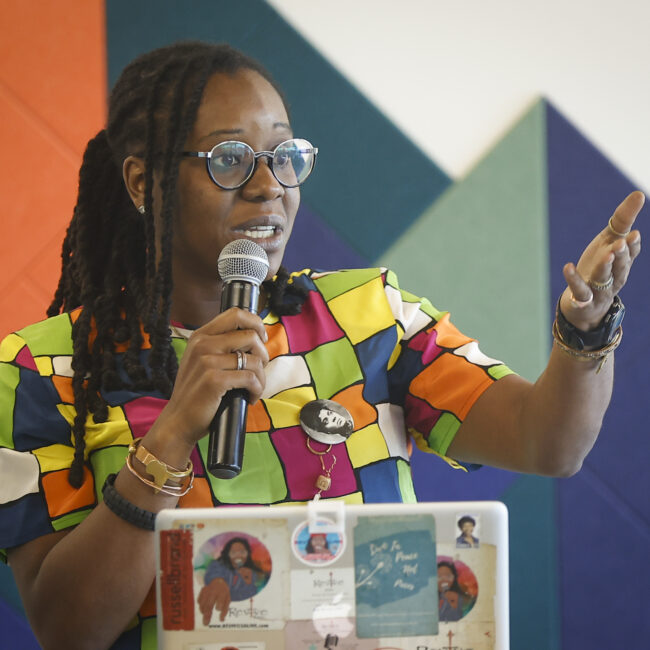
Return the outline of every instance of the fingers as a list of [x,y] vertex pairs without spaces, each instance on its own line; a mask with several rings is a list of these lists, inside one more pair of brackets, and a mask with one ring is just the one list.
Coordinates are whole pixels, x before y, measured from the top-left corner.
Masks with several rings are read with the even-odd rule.
[[641,250],[641,234],[637,231],[632,231],[625,239],[629,250],[630,258],[633,262],[639,254]]
[[617,237],[625,237],[630,232],[639,213],[645,202],[645,197],[643,193],[639,191],[635,191],[627,196],[616,209],[609,222],[609,224],[605,231],[610,238]]
[[264,325],[260,317],[244,309],[233,307],[222,313],[197,331],[204,331],[211,334],[218,334],[228,332],[235,330],[252,330],[256,332],[262,342],[266,342],[268,339]]
[[224,312],[202,327],[193,332],[188,343],[188,351],[198,348],[199,352],[203,354],[222,354],[233,353],[237,350],[259,357],[266,364],[269,360],[265,345],[268,339],[264,325],[260,317],[245,310],[236,308],[232,308]]
[[237,368],[237,350],[247,353],[247,363],[252,355],[258,358],[266,365],[269,359],[266,348],[256,331],[250,329],[229,331],[222,333],[210,333],[199,329],[193,333],[188,343],[185,354],[196,355],[227,355],[227,361],[224,360],[223,368]]
[[230,389],[244,389],[248,394],[249,403],[254,404],[263,394],[266,379],[264,369],[270,358],[265,346],[267,335],[261,319],[256,315],[241,309],[234,308],[220,314],[211,321],[193,332],[188,341],[180,363],[171,397],[157,421],[165,424],[166,430],[177,430],[177,436],[192,446],[205,435],[223,397]]
[[563,274],[570,291],[570,300],[573,307],[580,309],[585,307],[593,301],[593,292],[591,288],[587,283],[580,275],[577,271],[576,267],[571,263],[567,263],[563,269]]
[[613,259],[611,266],[611,272],[614,278],[616,286],[616,291],[625,284],[630,271],[633,258],[627,242],[627,238],[622,238],[612,245]]
[[228,612],[231,600],[229,588],[222,595],[221,603],[217,603],[215,607],[220,611],[220,621],[224,621]]
[[209,588],[205,585],[201,590],[197,599],[197,603],[202,616],[202,621],[205,626],[209,625],[214,605],[214,597]]

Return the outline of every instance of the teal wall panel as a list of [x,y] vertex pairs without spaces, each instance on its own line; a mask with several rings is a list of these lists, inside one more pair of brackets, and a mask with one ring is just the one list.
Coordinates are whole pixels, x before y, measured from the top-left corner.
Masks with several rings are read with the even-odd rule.
[[[107,36],[109,83],[113,84],[123,67],[138,54],[179,39],[195,39],[228,43],[262,61],[283,88],[290,102],[294,132],[312,141],[320,150],[317,170],[303,188],[303,197],[310,209],[327,222],[340,237],[367,260],[379,255],[451,182],[446,174],[411,142],[375,107],[269,6],[261,0],[234,2],[227,0],[195,0],[190,3],[180,0],[107,0]],[[304,241],[304,246],[318,246],[317,242]]]
[[534,380],[544,367],[550,344],[548,313],[549,296],[548,279],[545,120],[544,103],[540,99],[530,109],[464,179],[456,183],[428,208],[376,262],[397,270],[402,285],[412,292],[429,297],[437,308],[451,311],[452,318],[462,331],[479,339],[484,353],[504,360],[522,375]]
[[[522,476],[505,491],[502,498],[509,511],[510,537],[510,596],[511,648],[530,650],[558,650],[560,646],[560,600],[558,589],[556,522],[557,516],[556,491],[556,480],[531,476]],[[586,645],[580,650],[588,650]]]

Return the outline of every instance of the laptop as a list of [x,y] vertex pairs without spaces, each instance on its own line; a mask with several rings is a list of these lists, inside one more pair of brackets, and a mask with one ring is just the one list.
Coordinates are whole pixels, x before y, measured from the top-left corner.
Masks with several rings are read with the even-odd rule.
[[509,646],[508,593],[508,536],[507,509],[502,503],[488,501],[403,504],[347,505],[340,501],[321,500],[302,505],[163,510],[157,517],[155,538],[157,567],[158,647],[162,650],[470,650],[506,650]]

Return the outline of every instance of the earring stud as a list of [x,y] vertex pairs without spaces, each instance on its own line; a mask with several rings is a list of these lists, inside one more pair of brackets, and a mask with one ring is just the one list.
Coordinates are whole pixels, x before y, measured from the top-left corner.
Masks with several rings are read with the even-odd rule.
[[145,207],[144,205],[140,205],[137,209],[141,214],[145,214]]

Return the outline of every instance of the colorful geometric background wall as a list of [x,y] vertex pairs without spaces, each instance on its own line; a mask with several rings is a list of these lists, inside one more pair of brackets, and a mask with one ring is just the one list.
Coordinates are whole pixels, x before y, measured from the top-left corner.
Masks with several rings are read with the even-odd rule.
[[[227,42],[262,60],[285,89],[292,107],[294,131],[320,146],[317,174],[304,186],[302,205],[286,259],[288,267],[345,267],[382,264],[397,270],[402,286],[431,298],[437,307],[449,309],[460,328],[480,339],[482,348],[532,380],[540,373],[550,347],[550,328],[555,301],[563,287],[561,268],[603,224],[632,184],[545,98],[537,99],[465,177],[455,180],[426,156],[263,0],[243,2],[160,0],[154,3],[117,0],[75,3],[75,12],[59,12],[60,3],[2,3],[0,19],[16,28],[0,43],[0,129],[6,146],[0,168],[5,207],[0,335],[41,317],[57,276],[58,247],[74,201],[76,174],[84,142],[102,126],[106,87],[112,85],[123,66],[137,54],[182,37]],[[533,650],[638,646],[647,635],[649,508],[650,482],[644,464],[649,416],[646,326],[650,313],[645,294],[650,258],[646,253],[637,263],[634,280],[622,296],[628,308],[624,343],[617,354],[618,380],[600,439],[578,476],[565,480],[542,479],[486,468],[468,476],[443,469],[431,473],[431,461],[416,452],[413,465],[420,500],[501,499],[510,509],[512,647]],[[12,647],[34,648],[8,569],[0,566],[0,635],[17,639]],[[25,151],[40,151],[40,158],[26,158]]]

